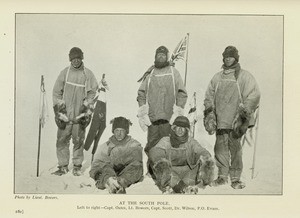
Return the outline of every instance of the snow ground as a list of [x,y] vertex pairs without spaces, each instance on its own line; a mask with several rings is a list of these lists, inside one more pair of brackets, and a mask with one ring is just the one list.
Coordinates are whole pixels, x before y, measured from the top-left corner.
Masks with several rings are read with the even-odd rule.
[[[72,166],[70,163],[70,172],[62,176],[55,176],[50,174],[56,170],[56,158],[54,142],[55,142],[55,137],[50,141],[42,140],[40,162],[40,170],[39,177],[36,176],[36,167],[37,163],[36,156],[37,148],[27,149],[21,149],[18,146],[17,153],[15,175],[15,193],[57,194],[94,194],[105,195],[109,193],[105,190],[100,190],[95,187],[94,180],[89,177],[89,173],[91,158],[91,151],[85,151],[85,159],[83,165],[83,175],[78,177],[73,176],[71,172]],[[281,194],[282,190],[281,186],[282,182],[281,159],[280,155],[274,156],[263,155],[257,148],[256,166],[254,179],[251,179],[251,172],[253,153],[253,148],[246,146],[243,149],[244,170],[242,176],[242,181],[246,182],[246,187],[241,190],[235,190],[230,187],[230,184],[218,187],[208,187],[199,190],[198,194],[209,195],[264,195]],[[162,194],[156,186],[151,178],[145,175],[143,181],[133,185],[127,189],[127,195],[158,195]],[[213,146],[214,138],[205,134],[204,129],[198,128],[199,130],[196,135],[203,136],[196,138],[203,146],[213,154]],[[110,127],[107,127],[101,141],[105,140],[104,136],[110,133]],[[146,174],[146,155],[144,155],[144,174]],[[47,127],[45,127],[45,132],[47,131]],[[26,142],[22,144],[26,146]],[[270,167],[274,167],[273,171]],[[20,150],[22,154],[20,156]]]

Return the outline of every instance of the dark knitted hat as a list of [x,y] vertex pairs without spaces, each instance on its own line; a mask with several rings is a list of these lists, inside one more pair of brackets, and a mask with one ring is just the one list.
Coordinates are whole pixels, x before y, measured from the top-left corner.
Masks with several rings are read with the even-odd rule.
[[78,58],[83,59],[83,53],[81,49],[77,47],[74,47],[70,50],[69,55],[69,59],[71,62],[74,58]]
[[190,123],[187,117],[183,116],[179,116],[174,120],[173,125],[175,125],[181,127],[191,128],[190,127]]
[[239,56],[238,51],[234,46],[228,46],[228,48],[227,46],[222,54],[223,56],[223,60],[228,57],[232,57],[235,58],[236,62],[240,61],[239,60]]
[[116,128],[121,128],[126,130],[128,135],[129,131],[129,126],[133,124],[130,122],[131,121],[123,117],[117,117],[115,118],[111,121],[112,125],[112,131],[113,133]]
[[161,46],[156,49],[155,57],[158,53],[162,53],[166,55],[167,57],[169,52],[169,51],[165,46]]

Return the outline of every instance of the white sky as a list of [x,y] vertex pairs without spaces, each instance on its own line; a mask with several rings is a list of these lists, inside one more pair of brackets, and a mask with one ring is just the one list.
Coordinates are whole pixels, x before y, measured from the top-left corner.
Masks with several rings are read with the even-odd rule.
[[[282,128],[282,75],[283,45],[283,16],[277,16],[184,15],[121,15],[113,14],[109,15],[99,14],[16,14],[16,124],[16,137],[17,147],[22,142],[35,143],[37,136],[40,76],[44,74],[50,113],[49,131],[43,137],[55,143],[56,126],[53,120],[52,101],[52,89],[59,72],[69,64],[68,55],[69,50],[75,46],[80,47],[84,53],[84,62],[86,67],[92,70],[99,80],[104,72],[110,88],[107,106],[107,128],[102,139],[105,140],[111,134],[109,122],[113,117],[121,115],[130,118],[133,123],[131,132],[135,138],[145,141],[146,135],[139,128],[136,116],[138,108],[136,98],[139,85],[137,81],[154,61],[154,54],[157,47],[164,44],[171,52],[186,33],[190,33],[187,85],[187,89],[190,95],[194,92],[198,94],[199,113],[202,113],[202,99],[207,86],[213,75],[220,70],[222,63],[222,52],[227,45],[234,45],[239,49],[241,67],[253,73],[260,87],[262,93],[260,119],[260,133],[266,142],[274,148],[277,155],[281,154]],[[184,78],[184,62],[177,62],[176,67]],[[28,128],[28,123],[32,123],[32,128]]]

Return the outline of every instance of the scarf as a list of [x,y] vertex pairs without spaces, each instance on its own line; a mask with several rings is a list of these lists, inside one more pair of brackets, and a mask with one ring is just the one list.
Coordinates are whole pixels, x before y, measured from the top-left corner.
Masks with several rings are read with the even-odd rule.
[[186,135],[180,136],[182,137],[177,136],[173,130],[171,130],[170,134],[170,138],[171,146],[174,148],[178,148],[180,144],[183,144],[187,142],[188,140],[188,128],[185,134]]
[[230,65],[232,66],[227,66],[224,64],[223,63],[222,67],[225,71],[228,70],[233,70],[235,71],[234,75],[236,79],[237,79],[240,72],[240,70],[241,68],[239,63],[235,61],[234,64]]
[[[116,139],[114,135],[113,135],[108,139],[110,140],[106,143],[109,148],[108,149],[108,156],[110,156],[111,151],[114,147],[119,146],[125,145],[131,138],[131,136],[127,135],[126,135],[123,140],[119,141]],[[111,143],[113,144],[111,147]]]
[[110,142],[117,146],[119,145],[123,145],[125,144],[129,141],[131,137],[128,135],[125,136],[123,140],[119,141],[116,139],[114,135],[109,138],[109,142]]

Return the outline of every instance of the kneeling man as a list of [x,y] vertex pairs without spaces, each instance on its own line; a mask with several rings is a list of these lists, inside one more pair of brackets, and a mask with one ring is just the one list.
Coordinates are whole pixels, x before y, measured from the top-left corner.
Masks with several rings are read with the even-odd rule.
[[202,188],[209,184],[213,181],[214,171],[214,162],[209,152],[199,144],[196,140],[189,136],[190,123],[187,117],[183,116],[178,116],[175,120],[171,128],[170,136],[164,137],[149,151],[150,166],[154,172],[152,177],[160,190],[164,193],[198,193],[198,187]]

